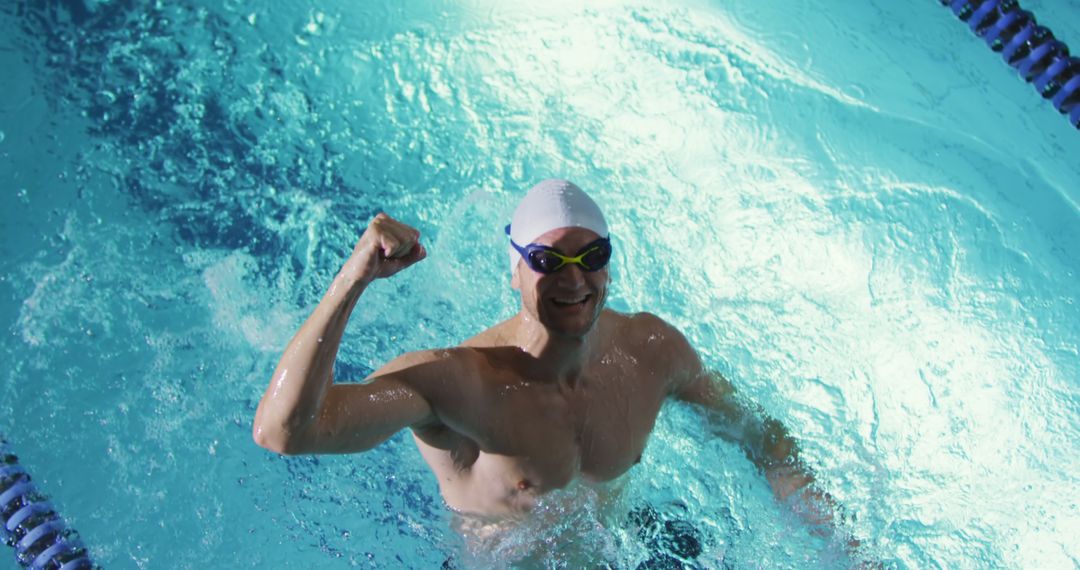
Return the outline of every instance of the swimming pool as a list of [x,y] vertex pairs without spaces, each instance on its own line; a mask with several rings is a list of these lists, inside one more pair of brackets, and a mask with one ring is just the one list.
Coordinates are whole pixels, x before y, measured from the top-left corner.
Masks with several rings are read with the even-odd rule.
[[[349,2],[9,2],[0,7],[0,53],[10,80],[0,95],[0,178],[4,183],[0,248],[4,371],[0,388],[0,429],[105,567],[436,567],[461,549],[433,483],[406,434],[368,455],[281,459],[252,445],[251,417],[281,349],[320,295],[367,218],[382,208],[421,228],[430,252],[428,261],[369,291],[346,336],[337,377],[358,379],[400,351],[453,344],[514,311],[501,231],[516,196],[539,178],[565,175],[604,204],[616,242],[612,307],[656,312],[682,328],[706,359],[793,430],[826,487],[856,516],[851,525],[875,557],[905,568],[1072,567],[1077,564],[1080,345],[1080,208],[1080,136],[937,3],[746,2],[574,3],[419,2],[360,8]],[[649,504],[663,517],[694,522],[707,568],[843,566],[844,558],[790,517],[737,449],[708,437],[692,413],[670,406],[627,486],[625,511]],[[584,495],[581,510],[545,512],[539,523],[489,548],[491,556],[514,557],[524,537],[537,538],[555,564],[590,555],[627,568],[645,560],[651,542],[623,519],[599,517]],[[1080,45],[1076,1],[1024,2],[1073,47]]]

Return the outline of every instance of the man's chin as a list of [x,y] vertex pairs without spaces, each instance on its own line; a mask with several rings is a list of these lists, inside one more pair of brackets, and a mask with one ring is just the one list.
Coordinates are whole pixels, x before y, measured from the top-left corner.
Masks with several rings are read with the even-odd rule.
[[548,330],[560,336],[571,337],[583,337],[592,330],[598,318],[600,312],[594,301],[590,299],[583,307],[566,308],[556,307],[550,308],[542,321]]

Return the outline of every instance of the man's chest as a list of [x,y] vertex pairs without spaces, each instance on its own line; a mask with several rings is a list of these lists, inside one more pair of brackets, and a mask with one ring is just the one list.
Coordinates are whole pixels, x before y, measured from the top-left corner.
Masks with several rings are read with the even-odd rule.
[[464,418],[468,425],[464,426],[483,452],[518,458],[539,470],[572,478],[580,473],[597,480],[609,480],[623,473],[640,459],[663,400],[663,391],[647,383],[629,384],[623,379],[591,378],[572,390],[560,390],[557,386],[514,383],[499,386],[485,394],[482,405],[475,408],[471,418]]

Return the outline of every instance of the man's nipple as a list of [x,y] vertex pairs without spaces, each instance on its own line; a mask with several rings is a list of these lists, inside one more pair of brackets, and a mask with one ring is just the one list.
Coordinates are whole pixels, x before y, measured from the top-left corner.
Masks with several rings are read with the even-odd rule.
[[531,488],[532,486],[531,482],[527,479],[521,479],[517,484],[517,489],[520,491],[525,491]]

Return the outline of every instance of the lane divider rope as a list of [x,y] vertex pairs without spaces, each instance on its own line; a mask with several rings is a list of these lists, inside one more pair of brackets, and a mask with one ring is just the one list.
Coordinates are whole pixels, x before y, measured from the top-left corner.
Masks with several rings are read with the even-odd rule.
[[1050,29],[1037,23],[1034,15],[1029,11],[1022,9],[1017,0],[939,0],[941,4],[948,7],[961,20],[995,52],[999,52],[1006,63],[1015,69],[1024,80],[1032,84],[1041,96],[1046,99],[1078,129],[1080,129],[1080,57],[1070,57],[1069,48],[1065,43],[1055,38]]
[[97,570],[88,555],[87,550],[74,530],[67,526],[45,495],[38,490],[25,469],[18,462],[18,458],[11,451],[6,440],[0,437],[0,537],[10,546],[14,547],[16,560],[24,567],[35,570]]

